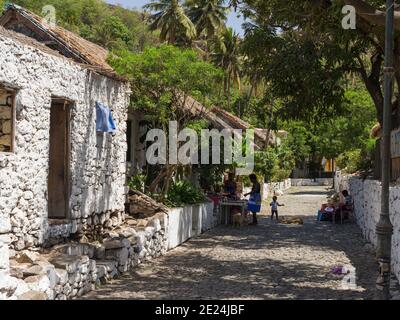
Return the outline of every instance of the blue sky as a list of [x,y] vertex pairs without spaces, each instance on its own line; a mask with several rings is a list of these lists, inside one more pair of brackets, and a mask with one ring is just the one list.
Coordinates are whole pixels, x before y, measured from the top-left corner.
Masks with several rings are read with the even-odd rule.
[[[106,2],[114,4],[120,4],[125,7],[131,8],[135,8],[139,9],[144,5],[149,2],[151,1],[147,0],[106,0]],[[243,30],[241,26],[243,22],[243,18],[242,17],[238,18],[236,13],[235,12],[231,12],[228,17],[228,25],[232,27],[235,31],[241,35],[243,35]]]

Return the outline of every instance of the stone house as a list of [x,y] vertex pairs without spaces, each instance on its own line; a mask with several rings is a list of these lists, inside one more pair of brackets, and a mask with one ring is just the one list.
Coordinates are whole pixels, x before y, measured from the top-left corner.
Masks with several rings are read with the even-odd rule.
[[[124,219],[126,194],[125,190],[126,176],[126,124],[130,90],[127,82],[116,74],[106,62],[108,51],[79,37],[72,33],[59,27],[46,24],[41,18],[18,6],[10,5],[0,20],[0,270],[7,270],[9,251],[19,251],[25,249],[42,247],[79,233],[93,231],[98,227],[120,225]],[[96,132],[96,101],[110,106],[117,128],[113,134]]]

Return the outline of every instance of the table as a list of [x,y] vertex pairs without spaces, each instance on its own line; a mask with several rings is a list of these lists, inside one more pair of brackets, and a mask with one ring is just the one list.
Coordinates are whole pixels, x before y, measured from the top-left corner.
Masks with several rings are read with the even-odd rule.
[[[228,207],[231,206],[237,206],[241,207],[242,211],[242,213],[243,217],[247,206],[247,200],[222,200],[220,203],[221,210],[222,216],[221,223],[223,223],[226,225],[230,224],[230,216],[228,213]],[[229,215],[229,220],[228,218]]]

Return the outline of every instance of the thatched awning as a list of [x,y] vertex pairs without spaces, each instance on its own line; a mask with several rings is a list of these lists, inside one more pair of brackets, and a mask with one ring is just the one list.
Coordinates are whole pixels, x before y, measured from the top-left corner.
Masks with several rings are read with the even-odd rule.
[[[268,130],[266,129],[253,128],[250,124],[236,116],[218,107],[214,106],[210,108],[207,108],[192,97],[187,95],[183,95],[181,99],[187,99],[184,107],[186,112],[190,112],[191,115],[196,118],[203,118],[210,122],[213,127],[219,130],[223,130],[225,129],[229,130],[242,129],[240,130],[254,129],[255,141],[256,145],[261,148],[267,145],[267,134]],[[270,131],[268,144],[274,144],[275,139],[274,134]]]
[[124,79],[116,74],[112,67],[107,63],[108,51],[100,46],[82,38],[72,32],[58,26],[47,24],[44,19],[29,11],[19,6],[12,4],[7,4],[5,12],[0,18],[0,25],[7,29],[23,34],[38,41],[53,50],[57,51],[63,56],[71,59],[80,64],[86,65],[94,71],[103,75],[123,81]]

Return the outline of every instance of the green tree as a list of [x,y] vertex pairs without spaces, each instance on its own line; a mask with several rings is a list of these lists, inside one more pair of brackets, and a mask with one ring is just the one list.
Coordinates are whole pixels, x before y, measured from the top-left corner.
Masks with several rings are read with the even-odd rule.
[[199,36],[203,34],[205,35],[206,39],[210,39],[216,36],[219,32],[225,28],[227,9],[224,5],[224,0],[189,0],[186,2],[186,6],[188,9],[188,15],[192,21],[195,25]]
[[214,63],[219,67],[224,70],[224,92],[228,97],[228,105],[230,108],[230,101],[231,89],[232,83],[236,84],[240,91],[241,82],[240,77],[241,64],[240,45],[240,39],[239,35],[234,32],[232,28],[227,28],[213,41],[211,58]]
[[115,16],[110,16],[103,20],[101,24],[95,27],[95,33],[94,38],[96,42],[107,48],[117,49],[128,48],[130,49],[132,46],[132,36],[129,30],[119,17]]
[[148,9],[157,12],[151,16],[150,30],[160,30],[160,37],[161,41],[166,41],[170,44],[175,44],[183,42],[189,42],[196,37],[196,28],[185,12],[184,9],[179,0],[157,0],[159,1],[154,1],[144,6],[145,9]]
[[[162,45],[156,48],[147,48],[141,53],[136,54],[125,50],[112,57],[110,62],[117,72],[130,79],[132,91],[131,99],[133,107],[144,110],[148,119],[167,132],[169,121],[178,121],[179,130],[189,124],[193,117],[187,110],[190,95],[195,96],[206,105],[211,105],[207,98],[212,96],[217,84],[221,79],[221,71],[211,64],[199,59],[194,51],[188,49],[184,50],[170,45]],[[157,174],[149,184],[149,188],[152,193],[160,186],[163,195],[167,193],[172,176],[178,172],[178,165],[166,165],[160,168],[152,168],[152,173],[157,172]]]
[[[383,1],[375,0],[302,1],[291,0],[287,1],[273,0],[268,1],[260,0],[243,0],[242,12],[258,26],[268,26],[275,29],[279,29],[284,34],[296,33],[298,40],[304,40],[311,41],[314,48],[318,49],[322,46],[324,50],[321,61],[326,61],[327,65],[334,68],[341,64],[342,74],[351,73],[357,73],[364,84],[374,103],[378,120],[382,120],[383,103],[382,86],[382,70],[384,39],[385,13]],[[341,10],[344,4],[354,5],[357,15],[356,30],[344,30],[341,23],[343,16]],[[398,88],[400,81],[400,45],[394,45],[394,51],[396,75],[395,80]],[[395,29],[400,30],[399,18],[396,14],[395,21]],[[395,43],[400,41],[400,33],[396,32]],[[309,69],[309,73],[314,73],[314,69]],[[393,107],[397,106],[399,102],[395,101]],[[328,70],[327,79],[332,70]],[[311,63],[310,68],[316,65]],[[285,49],[286,45],[280,48]],[[311,88],[315,85],[311,83]]]

